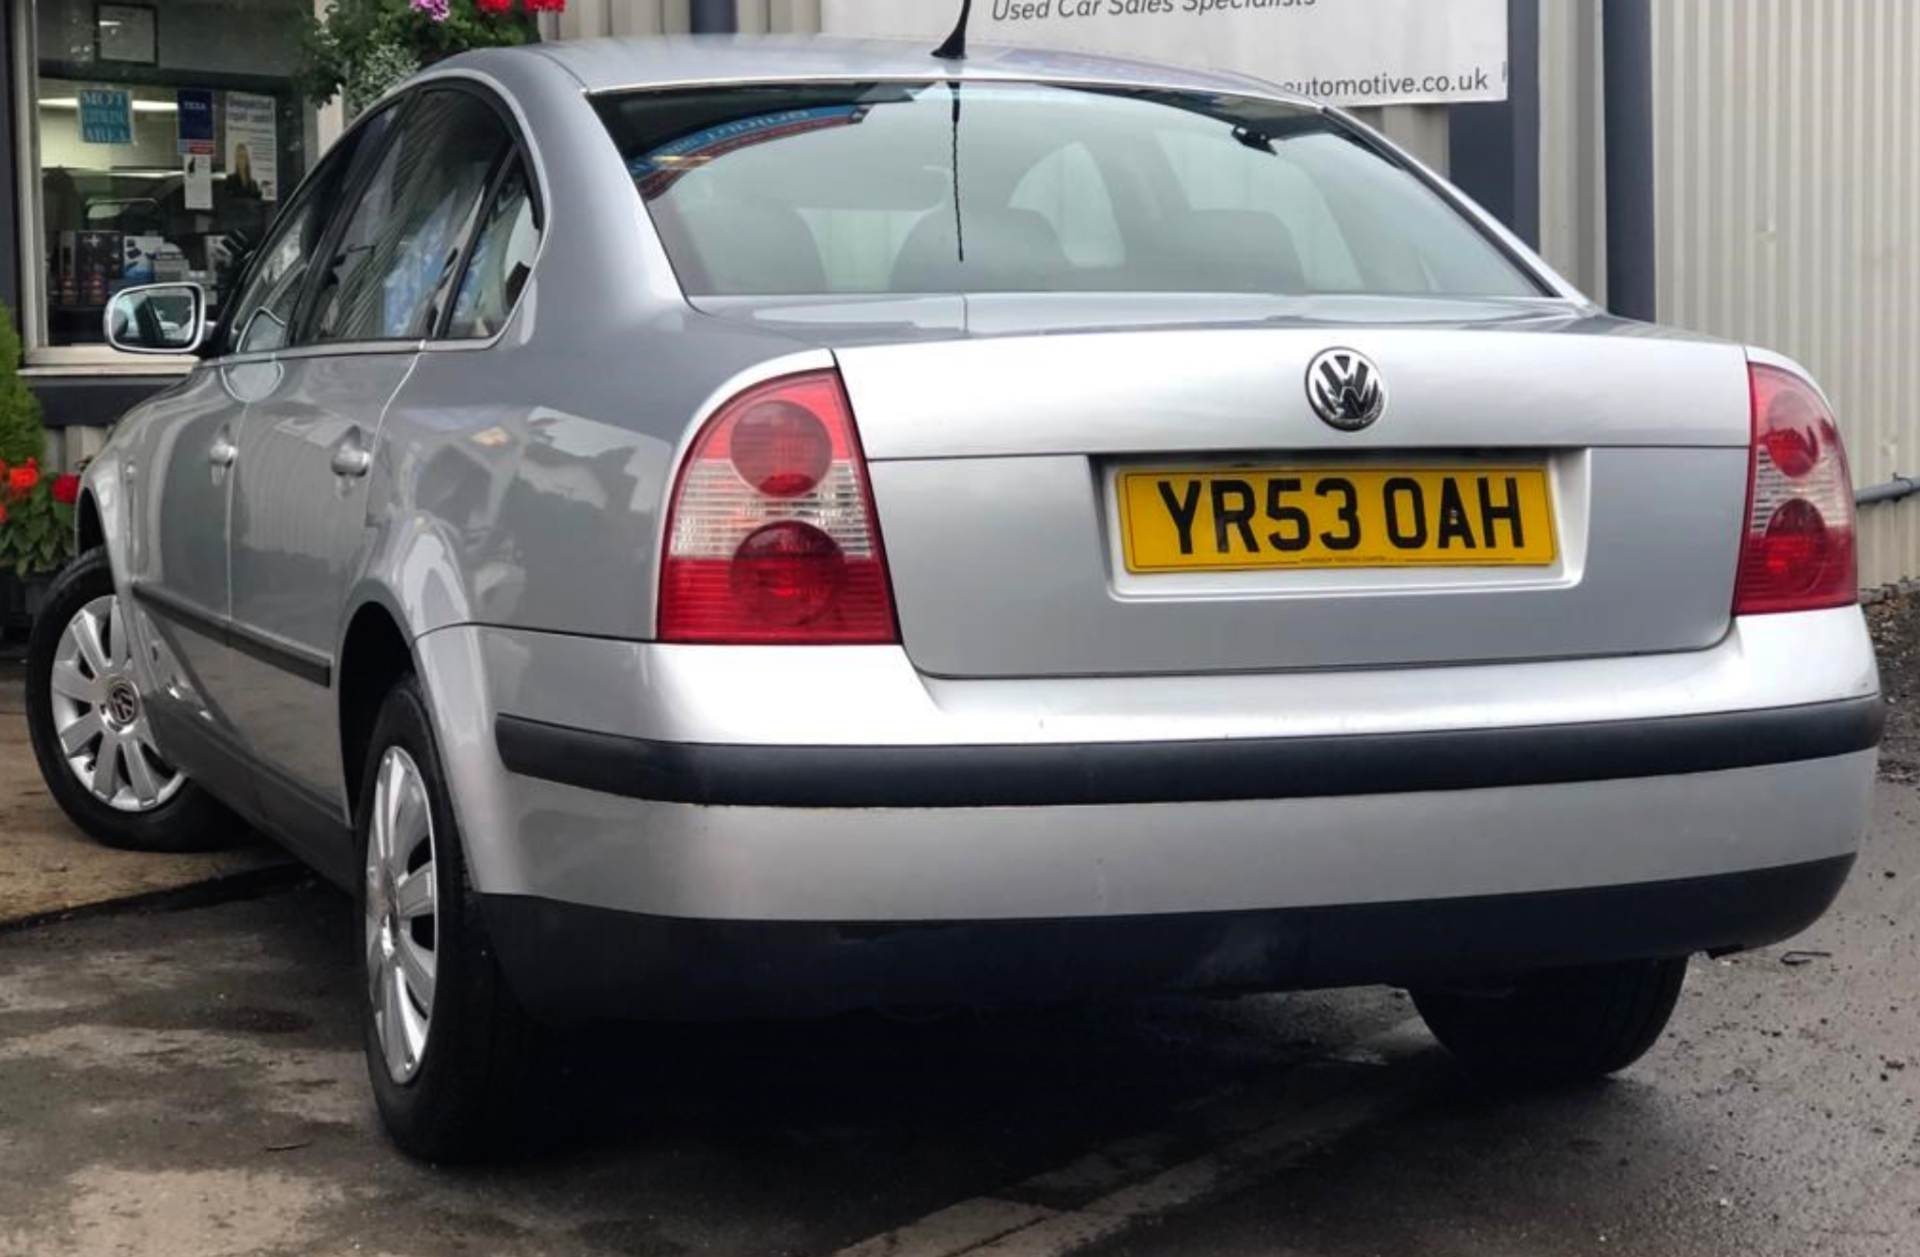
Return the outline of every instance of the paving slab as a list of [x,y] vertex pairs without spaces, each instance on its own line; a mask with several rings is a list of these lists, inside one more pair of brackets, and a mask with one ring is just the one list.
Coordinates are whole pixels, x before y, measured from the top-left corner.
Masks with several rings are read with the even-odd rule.
[[20,669],[0,666],[0,929],[77,912],[96,910],[190,891],[203,892],[228,884],[238,889],[292,868],[290,860],[276,848],[257,837],[225,851],[181,856],[162,856],[108,849],[90,840],[71,824],[44,788],[26,730]]

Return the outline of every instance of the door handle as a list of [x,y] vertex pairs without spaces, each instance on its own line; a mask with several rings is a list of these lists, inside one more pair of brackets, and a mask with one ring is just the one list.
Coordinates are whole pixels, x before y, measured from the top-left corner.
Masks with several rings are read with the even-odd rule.
[[238,452],[237,446],[224,432],[214,441],[209,450],[209,463],[218,468],[229,468],[235,462]]
[[338,477],[356,478],[363,477],[369,472],[373,464],[373,454],[360,445],[360,435],[357,429],[345,438],[334,450],[331,459],[331,469]]

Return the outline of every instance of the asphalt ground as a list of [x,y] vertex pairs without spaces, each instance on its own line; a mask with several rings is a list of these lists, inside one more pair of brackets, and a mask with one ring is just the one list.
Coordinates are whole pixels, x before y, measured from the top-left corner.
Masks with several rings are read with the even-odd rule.
[[1643,1062],[1609,1083],[1526,1095],[1485,1092],[1463,1081],[1418,1027],[1405,996],[1381,990],[1223,1000],[1154,999],[917,1025],[862,1017],[810,1025],[629,1029],[580,1036],[546,1075],[542,1135],[519,1161],[477,1171],[407,1163],[377,1133],[358,1048],[351,910],[343,895],[311,882],[209,907],[53,922],[0,935],[0,1254],[459,1254],[856,1254],[860,1257],[1051,1254],[1555,1257],[1565,1254],[1920,1254],[1920,842],[1920,733],[1911,719],[1920,651],[1911,609],[1876,611],[1894,719],[1867,852],[1834,912],[1798,940],[1740,957],[1696,961],[1670,1033]]

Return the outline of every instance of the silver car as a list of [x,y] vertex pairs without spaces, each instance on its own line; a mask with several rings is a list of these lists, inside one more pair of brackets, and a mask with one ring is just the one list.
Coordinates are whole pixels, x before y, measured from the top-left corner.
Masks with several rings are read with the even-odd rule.
[[998,49],[943,61],[909,45],[692,40],[576,43],[458,57],[417,78],[352,127],[292,197],[211,326],[198,290],[174,284],[120,294],[108,330],[125,349],[201,351],[194,373],[127,416],[83,481],[80,546],[33,639],[32,731],[49,787],[84,830],[120,846],[178,850],[255,824],[359,896],[371,1086],[396,1142],[425,1158],[467,1157],[511,1141],[541,1027],[594,1018],[801,1017],[851,1010],[1025,1004],[1141,987],[1260,991],[1382,982],[1410,987],[1436,1036],[1481,1075],[1550,1082],[1619,1070],[1651,1046],[1676,1003],[1688,956],[1771,944],[1812,923],[1842,886],[1866,822],[1883,714],[1856,594],[1852,490],[1829,404],[1803,369],[1771,352],[1609,318],[1463,196],[1349,117],[1241,78]]

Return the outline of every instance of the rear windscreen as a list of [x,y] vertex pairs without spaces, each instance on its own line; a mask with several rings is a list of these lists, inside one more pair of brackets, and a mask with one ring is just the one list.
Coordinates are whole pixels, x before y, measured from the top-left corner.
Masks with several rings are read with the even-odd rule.
[[1044,291],[1535,296],[1543,292],[1503,251],[1421,179],[1314,109],[1252,98],[1166,91],[1036,84],[932,81],[734,86],[598,96],[596,103],[689,296],[999,293]]

